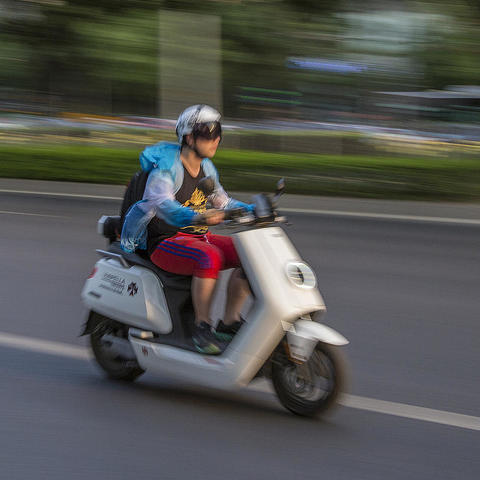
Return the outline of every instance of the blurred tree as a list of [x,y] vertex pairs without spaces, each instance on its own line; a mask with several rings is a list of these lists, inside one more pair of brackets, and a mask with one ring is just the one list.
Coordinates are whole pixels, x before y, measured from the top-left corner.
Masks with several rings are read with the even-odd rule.
[[[32,70],[29,61],[30,51],[24,43],[15,39],[10,38],[9,35],[2,32],[0,35],[0,60],[2,67],[0,70],[0,85],[7,89],[18,88],[29,88],[29,79],[32,75]],[[1,29],[1,21],[0,26]]]
[[432,4],[427,4],[423,2],[416,2],[417,8],[433,13],[432,21],[427,24],[425,30],[425,40],[414,54],[423,68],[424,88],[430,88],[442,89],[446,86],[464,84],[471,85],[480,85],[480,68],[478,64],[480,39],[480,2],[471,0],[458,0],[454,3],[444,0],[438,0]]
[[[27,0],[22,1],[2,0],[3,14],[0,18],[0,56],[2,60],[1,85],[4,89],[23,88],[44,95],[49,105],[61,109],[81,108],[89,111],[115,113],[155,114],[157,102],[158,48],[158,11],[162,9],[217,15],[222,18],[222,56],[225,112],[230,116],[247,115],[250,108],[256,117],[260,110],[271,116],[298,103],[297,90],[314,93],[329,89],[337,95],[359,97],[360,87],[369,89],[394,88],[406,80],[394,74],[361,73],[349,75],[286,68],[288,57],[305,57],[336,60],[358,54],[368,58],[369,52],[352,40],[348,46],[344,38],[349,31],[345,21],[334,13],[348,8],[349,3],[330,0],[185,0]],[[480,83],[478,61],[480,1],[460,0],[454,3],[446,0],[413,1],[401,3],[418,12],[441,14],[442,21],[432,21],[426,26],[412,51],[398,54],[414,62],[423,73],[422,83],[411,88],[432,87],[440,88],[451,83]],[[362,8],[366,14],[378,4],[367,2]],[[385,56],[387,62],[393,56],[387,52]]]
[[285,0],[285,2],[291,6],[295,11],[300,12],[306,12],[316,14],[322,14],[329,13],[333,11],[338,11],[341,6],[342,1],[334,0]]
[[72,23],[72,29],[79,41],[76,51],[83,63],[88,80],[82,92],[83,101],[96,97],[99,109],[108,113],[154,115],[156,111],[158,56],[158,22],[157,15],[152,15],[144,10],[129,10],[127,14],[118,14],[100,15],[93,19],[81,20]]

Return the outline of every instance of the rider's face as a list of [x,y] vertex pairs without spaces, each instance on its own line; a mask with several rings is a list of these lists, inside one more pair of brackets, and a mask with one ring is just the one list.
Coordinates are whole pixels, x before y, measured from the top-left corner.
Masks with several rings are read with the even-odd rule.
[[212,158],[216,152],[221,139],[221,137],[217,137],[216,139],[211,140],[205,139],[201,137],[197,137],[195,144],[196,148],[198,152],[202,158]]

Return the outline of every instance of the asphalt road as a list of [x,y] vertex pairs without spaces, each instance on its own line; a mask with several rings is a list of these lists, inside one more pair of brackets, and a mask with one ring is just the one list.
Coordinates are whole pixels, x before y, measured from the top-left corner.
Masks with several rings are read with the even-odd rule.
[[[147,374],[135,384],[120,384],[105,380],[91,362],[66,356],[39,353],[0,345],[0,479],[149,479],[154,478],[263,479],[312,478],[355,479],[476,479],[480,477],[480,431],[341,406],[325,420],[305,420],[288,414],[271,394],[249,390],[231,394],[208,391]],[[326,321],[352,341],[346,349],[351,367],[351,394],[478,417],[480,412],[478,292],[480,273],[479,226],[290,213],[289,233],[306,260],[314,267],[329,310]],[[84,346],[85,342],[77,337],[84,313],[78,294],[97,257],[94,250],[105,245],[94,229],[99,214],[117,212],[118,201],[0,193],[0,212],[0,229],[1,267],[0,286],[0,332]]]

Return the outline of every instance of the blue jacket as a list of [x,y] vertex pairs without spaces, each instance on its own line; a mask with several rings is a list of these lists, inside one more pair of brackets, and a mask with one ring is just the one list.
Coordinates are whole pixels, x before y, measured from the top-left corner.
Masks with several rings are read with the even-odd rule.
[[[146,249],[147,227],[151,219],[156,215],[168,223],[179,228],[191,225],[193,219],[196,214],[192,209],[183,206],[175,199],[175,195],[179,190],[183,182],[184,172],[183,165],[180,158],[180,145],[166,142],[160,142],[152,146],[147,147],[140,155],[140,163],[143,170],[149,172],[143,199],[132,206],[127,213],[121,235],[121,245],[123,250],[127,252],[134,252],[137,248]],[[212,207],[221,209],[242,207],[253,211],[253,206],[230,198],[220,184],[217,171],[210,159],[204,158],[201,163],[204,174],[213,178],[215,183],[214,193],[211,197]]]

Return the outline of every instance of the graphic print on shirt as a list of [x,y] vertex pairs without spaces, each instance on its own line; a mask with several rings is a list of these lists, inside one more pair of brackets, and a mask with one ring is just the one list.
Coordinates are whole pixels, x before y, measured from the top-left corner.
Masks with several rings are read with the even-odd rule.
[[[190,198],[182,204],[184,207],[188,207],[194,210],[198,214],[204,213],[206,210],[207,199],[203,192],[196,187]],[[205,234],[208,230],[208,226],[197,226],[191,225],[180,229],[183,233],[198,234]]]
[[[175,200],[183,206],[188,207],[194,210],[198,213],[203,213],[206,209],[207,200],[202,192],[197,187],[201,179],[205,177],[202,166],[196,177],[193,177],[184,166],[184,176],[182,184],[175,196]],[[148,241],[147,249],[150,256],[160,242],[174,235],[179,232],[202,235],[208,232],[208,226],[197,226],[193,225],[181,228],[176,227],[167,223],[162,219],[158,217],[154,217],[150,222],[148,226]]]

